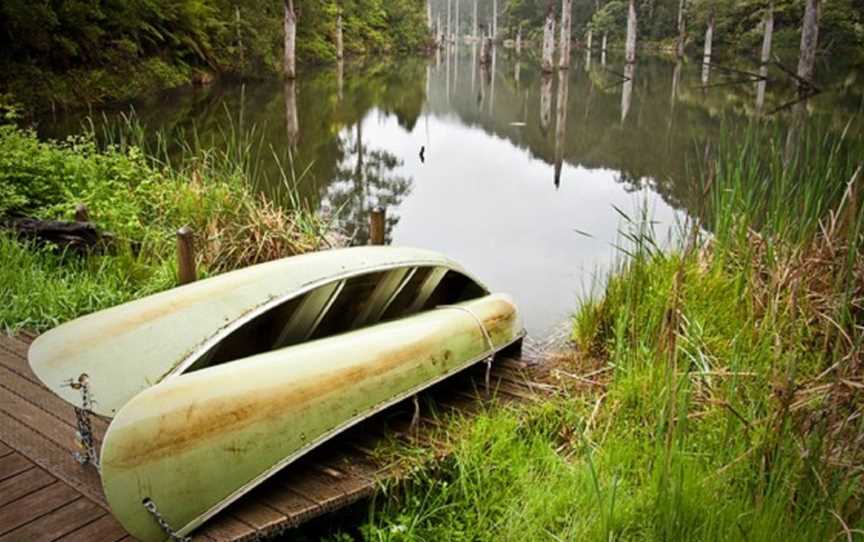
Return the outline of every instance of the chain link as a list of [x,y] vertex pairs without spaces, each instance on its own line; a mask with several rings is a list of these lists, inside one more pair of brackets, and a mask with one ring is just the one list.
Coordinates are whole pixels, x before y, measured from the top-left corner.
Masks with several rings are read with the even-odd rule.
[[171,526],[167,521],[160,513],[155,503],[148,497],[143,500],[143,506],[154,518],[165,534],[168,535],[169,539],[174,542],[191,542],[191,538],[181,535],[171,527]]
[[92,425],[90,416],[95,401],[90,390],[88,376],[85,372],[76,380],[71,379],[66,383],[71,388],[80,391],[82,396],[82,407],[74,407],[77,428],[76,439],[81,447],[84,449],[84,453],[76,452],[72,455],[80,465],[92,464],[98,470],[100,467],[98,454],[95,445],[95,440],[92,429]]

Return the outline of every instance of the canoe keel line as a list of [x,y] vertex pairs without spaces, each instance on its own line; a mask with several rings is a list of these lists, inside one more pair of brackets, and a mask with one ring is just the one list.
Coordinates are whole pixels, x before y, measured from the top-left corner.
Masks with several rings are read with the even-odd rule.
[[[102,487],[114,515],[132,535],[146,542],[186,535],[290,463],[349,427],[469,366],[488,359],[523,337],[523,327],[516,306],[507,295],[491,293],[452,261],[430,252],[388,247],[362,247],[295,257],[234,273],[176,289],[174,296],[159,294],[65,324],[41,337],[30,353],[30,365],[47,386],[74,405],[74,395],[58,393],[55,383],[87,372],[98,406],[102,390],[108,393],[112,417],[100,453]],[[119,336],[100,344],[95,331],[101,324],[118,331],[117,317],[139,325],[124,325]],[[108,391],[121,374],[126,386],[113,396]],[[255,282],[266,278],[282,282],[258,286],[263,292],[255,291]],[[171,326],[184,326],[187,321],[191,337],[179,334]],[[165,360],[158,356],[175,354],[179,349],[188,353],[183,357]],[[169,369],[156,379],[151,365]],[[219,289],[205,283],[222,279]],[[183,344],[165,345],[172,336]]]

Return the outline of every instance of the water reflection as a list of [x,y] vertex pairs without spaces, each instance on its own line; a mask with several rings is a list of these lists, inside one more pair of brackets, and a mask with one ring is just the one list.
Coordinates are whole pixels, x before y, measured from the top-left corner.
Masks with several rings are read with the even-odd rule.
[[[145,126],[188,132],[194,128],[204,145],[224,146],[230,134],[249,134],[249,157],[261,190],[279,200],[285,183],[273,156],[300,178],[299,188],[307,204],[338,216],[357,244],[367,241],[368,210],[380,204],[388,207],[387,238],[395,243],[438,249],[461,261],[494,289],[513,293],[524,310],[530,332],[540,334],[565,318],[575,305],[577,292],[611,260],[620,218],[610,206],[631,210],[635,200],[647,200],[659,222],[670,223],[677,211],[699,210],[697,182],[687,165],[719,138],[721,122],[740,123],[754,117],[792,126],[788,140],[793,148],[800,126],[815,119],[841,132],[863,102],[858,71],[819,69],[831,79],[822,87],[836,89],[774,114],[770,113],[798,98],[795,84],[783,83],[783,74],[766,66],[740,84],[724,69],[715,65],[712,87],[703,82],[701,63],[644,58],[635,66],[602,49],[599,63],[586,54],[585,69],[544,76],[535,61],[492,46],[486,62],[476,44],[443,48],[433,59],[405,59],[393,64],[342,64],[306,74],[295,83],[263,82],[241,86],[217,85],[201,90],[175,93],[134,105]],[[78,130],[80,117],[43,121],[42,133],[60,135]],[[862,133],[860,122],[850,129],[856,138]],[[417,154],[425,146],[425,163]]]

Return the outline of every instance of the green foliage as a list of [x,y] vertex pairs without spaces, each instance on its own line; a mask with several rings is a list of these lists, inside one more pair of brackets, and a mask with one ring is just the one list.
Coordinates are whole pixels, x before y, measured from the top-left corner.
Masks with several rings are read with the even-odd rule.
[[[53,104],[63,106],[131,98],[148,91],[174,87],[191,82],[197,72],[218,73],[241,76],[278,75],[282,66],[284,6],[281,0],[138,0],[127,2],[99,2],[92,0],[52,3],[12,0],[0,4],[0,92],[10,92],[33,105]],[[337,13],[343,12],[345,53],[349,55],[418,51],[428,43],[424,0],[329,0],[325,2],[295,0],[298,17],[297,52],[300,63],[311,64],[335,61],[335,34]]]

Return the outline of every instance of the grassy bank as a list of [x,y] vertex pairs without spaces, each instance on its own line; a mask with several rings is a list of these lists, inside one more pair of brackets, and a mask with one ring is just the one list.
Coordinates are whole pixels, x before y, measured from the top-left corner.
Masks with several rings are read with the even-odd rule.
[[425,471],[372,506],[372,516],[361,530],[368,540],[848,540],[864,537],[864,419],[860,416],[864,400],[861,353],[864,334],[864,257],[861,250],[864,216],[860,203],[862,141],[832,141],[818,132],[783,134],[761,125],[745,133],[728,133],[703,173],[708,201],[697,229],[681,232],[676,250],[662,252],[646,217],[626,222],[622,231],[626,253],[604,287],[602,296],[584,303],[574,319],[574,338],[579,350],[567,355],[558,373],[567,391],[526,411],[506,410],[451,425],[448,431],[456,452],[434,472]]
[[7,124],[0,126],[0,217],[26,216],[54,220],[72,220],[77,203],[86,203],[96,227],[113,235],[105,246],[84,255],[59,251],[55,246],[36,246],[0,229],[0,328],[42,330],[72,318],[175,285],[175,232],[180,226],[190,226],[196,234],[199,268],[203,274],[217,273],[318,248],[328,227],[301,204],[290,210],[274,206],[251,190],[252,165],[240,159],[237,151],[202,150],[189,143],[168,161],[157,154],[145,154],[133,137],[115,135],[114,143],[98,146],[92,133],[60,142],[39,140],[32,131]]

